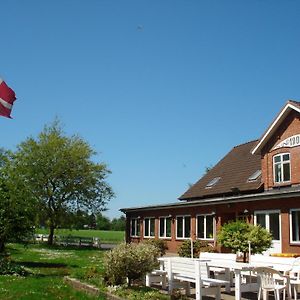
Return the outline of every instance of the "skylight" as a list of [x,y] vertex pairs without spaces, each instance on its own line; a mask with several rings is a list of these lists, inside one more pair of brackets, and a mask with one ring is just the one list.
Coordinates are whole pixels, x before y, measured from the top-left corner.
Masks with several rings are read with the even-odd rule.
[[210,188],[217,184],[221,178],[222,177],[216,177],[212,179],[206,186],[206,188]]
[[262,170],[258,170],[256,171],[248,178],[248,182],[256,181],[261,175],[262,172],[260,171]]

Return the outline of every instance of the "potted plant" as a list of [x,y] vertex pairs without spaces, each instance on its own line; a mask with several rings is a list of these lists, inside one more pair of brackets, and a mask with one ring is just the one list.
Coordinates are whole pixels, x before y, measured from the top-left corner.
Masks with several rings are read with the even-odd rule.
[[249,246],[250,244],[251,253],[254,254],[261,253],[271,247],[272,243],[272,235],[264,228],[258,225],[254,225],[240,220],[231,221],[223,225],[220,231],[217,236],[218,243],[223,246],[232,250],[232,252],[237,254],[237,261],[238,259],[238,255],[242,253],[242,261],[245,262],[249,261]]

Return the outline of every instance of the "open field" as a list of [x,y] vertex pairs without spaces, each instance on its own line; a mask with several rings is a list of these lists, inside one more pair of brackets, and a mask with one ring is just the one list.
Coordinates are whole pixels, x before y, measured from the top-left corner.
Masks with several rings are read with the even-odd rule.
[[[120,243],[124,241],[124,237],[125,235],[124,231],[113,231],[93,230],[78,230],[62,229],[58,229],[56,230],[55,231],[55,235],[68,236],[68,235],[84,237],[96,237],[100,238],[101,242],[104,243]],[[36,233],[41,234],[47,234],[49,233],[48,229],[36,229]]]
[[32,274],[26,277],[12,276],[0,276],[0,299],[44,300],[65,299],[83,300],[88,299],[105,299],[100,297],[95,297],[89,296],[83,292],[76,291],[63,282],[63,276],[67,275],[79,278],[85,279],[97,285],[97,279],[93,279],[93,277],[97,278],[102,269],[102,259],[104,251],[91,249],[68,248],[56,247],[48,247],[45,245],[30,245],[27,247],[17,244],[10,244],[7,249],[10,254],[11,259],[23,265],[30,270]]

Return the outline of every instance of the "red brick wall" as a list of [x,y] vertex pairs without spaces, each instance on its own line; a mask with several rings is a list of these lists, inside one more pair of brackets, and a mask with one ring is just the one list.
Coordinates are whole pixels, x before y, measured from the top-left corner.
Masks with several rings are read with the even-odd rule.
[[[134,217],[141,216],[141,238],[131,238],[131,242],[138,242],[144,239],[142,227],[144,217],[156,217],[156,226],[155,231],[156,238],[158,238],[159,222],[159,216],[165,216],[172,215],[173,220],[171,229],[172,235],[172,239],[165,239],[167,243],[170,252],[177,252],[177,249],[183,241],[176,238],[176,215],[190,215],[192,219],[191,224],[191,232],[193,239],[195,239],[196,233],[196,214],[210,214],[213,210],[216,214],[217,232],[223,223],[235,218],[243,213],[246,208],[249,211],[247,219],[249,222],[253,223],[253,219],[254,211],[259,210],[272,210],[276,209],[281,211],[281,228],[282,252],[300,253],[300,245],[294,245],[290,244],[289,217],[289,210],[292,208],[300,208],[300,198],[292,198],[290,199],[285,199],[263,200],[248,202],[241,202],[229,204],[216,205],[210,206],[184,207],[165,210],[159,210],[146,211],[133,214],[130,216]],[[130,218],[129,213],[127,218]]]
[[267,190],[276,186],[285,185],[287,184],[274,184],[273,173],[273,159],[274,155],[281,153],[290,153],[291,165],[291,183],[288,183],[293,185],[300,184],[300,147],[287,148],[283,148],[277,149],[272,151],[273,147],[282,141],[289,137],[300,133],[300,116],[298,112],[292,111],[287,117],[284,123],[279,127],[274,135],[270,139],[266,145],[262,150],[262,177],[266,191]]

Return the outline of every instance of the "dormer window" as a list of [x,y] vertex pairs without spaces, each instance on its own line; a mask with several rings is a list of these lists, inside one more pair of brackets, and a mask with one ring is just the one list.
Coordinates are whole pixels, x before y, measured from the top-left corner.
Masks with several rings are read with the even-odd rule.
[[221,178],[222,177],[216,177],[212,179],[206,186],[206,188],[210,188],[217,184]]
[[259,170],[255,171],[248,179],[248,182],[252,182],[255,181],[261,176],[262,172],[261,170]]
[[279,154],[274,156],[273,159],[273,163],[274,181],[276,183],[282,183],[289,182],[291,179],[290,154],[288,153],[282,153],[284,154]]

